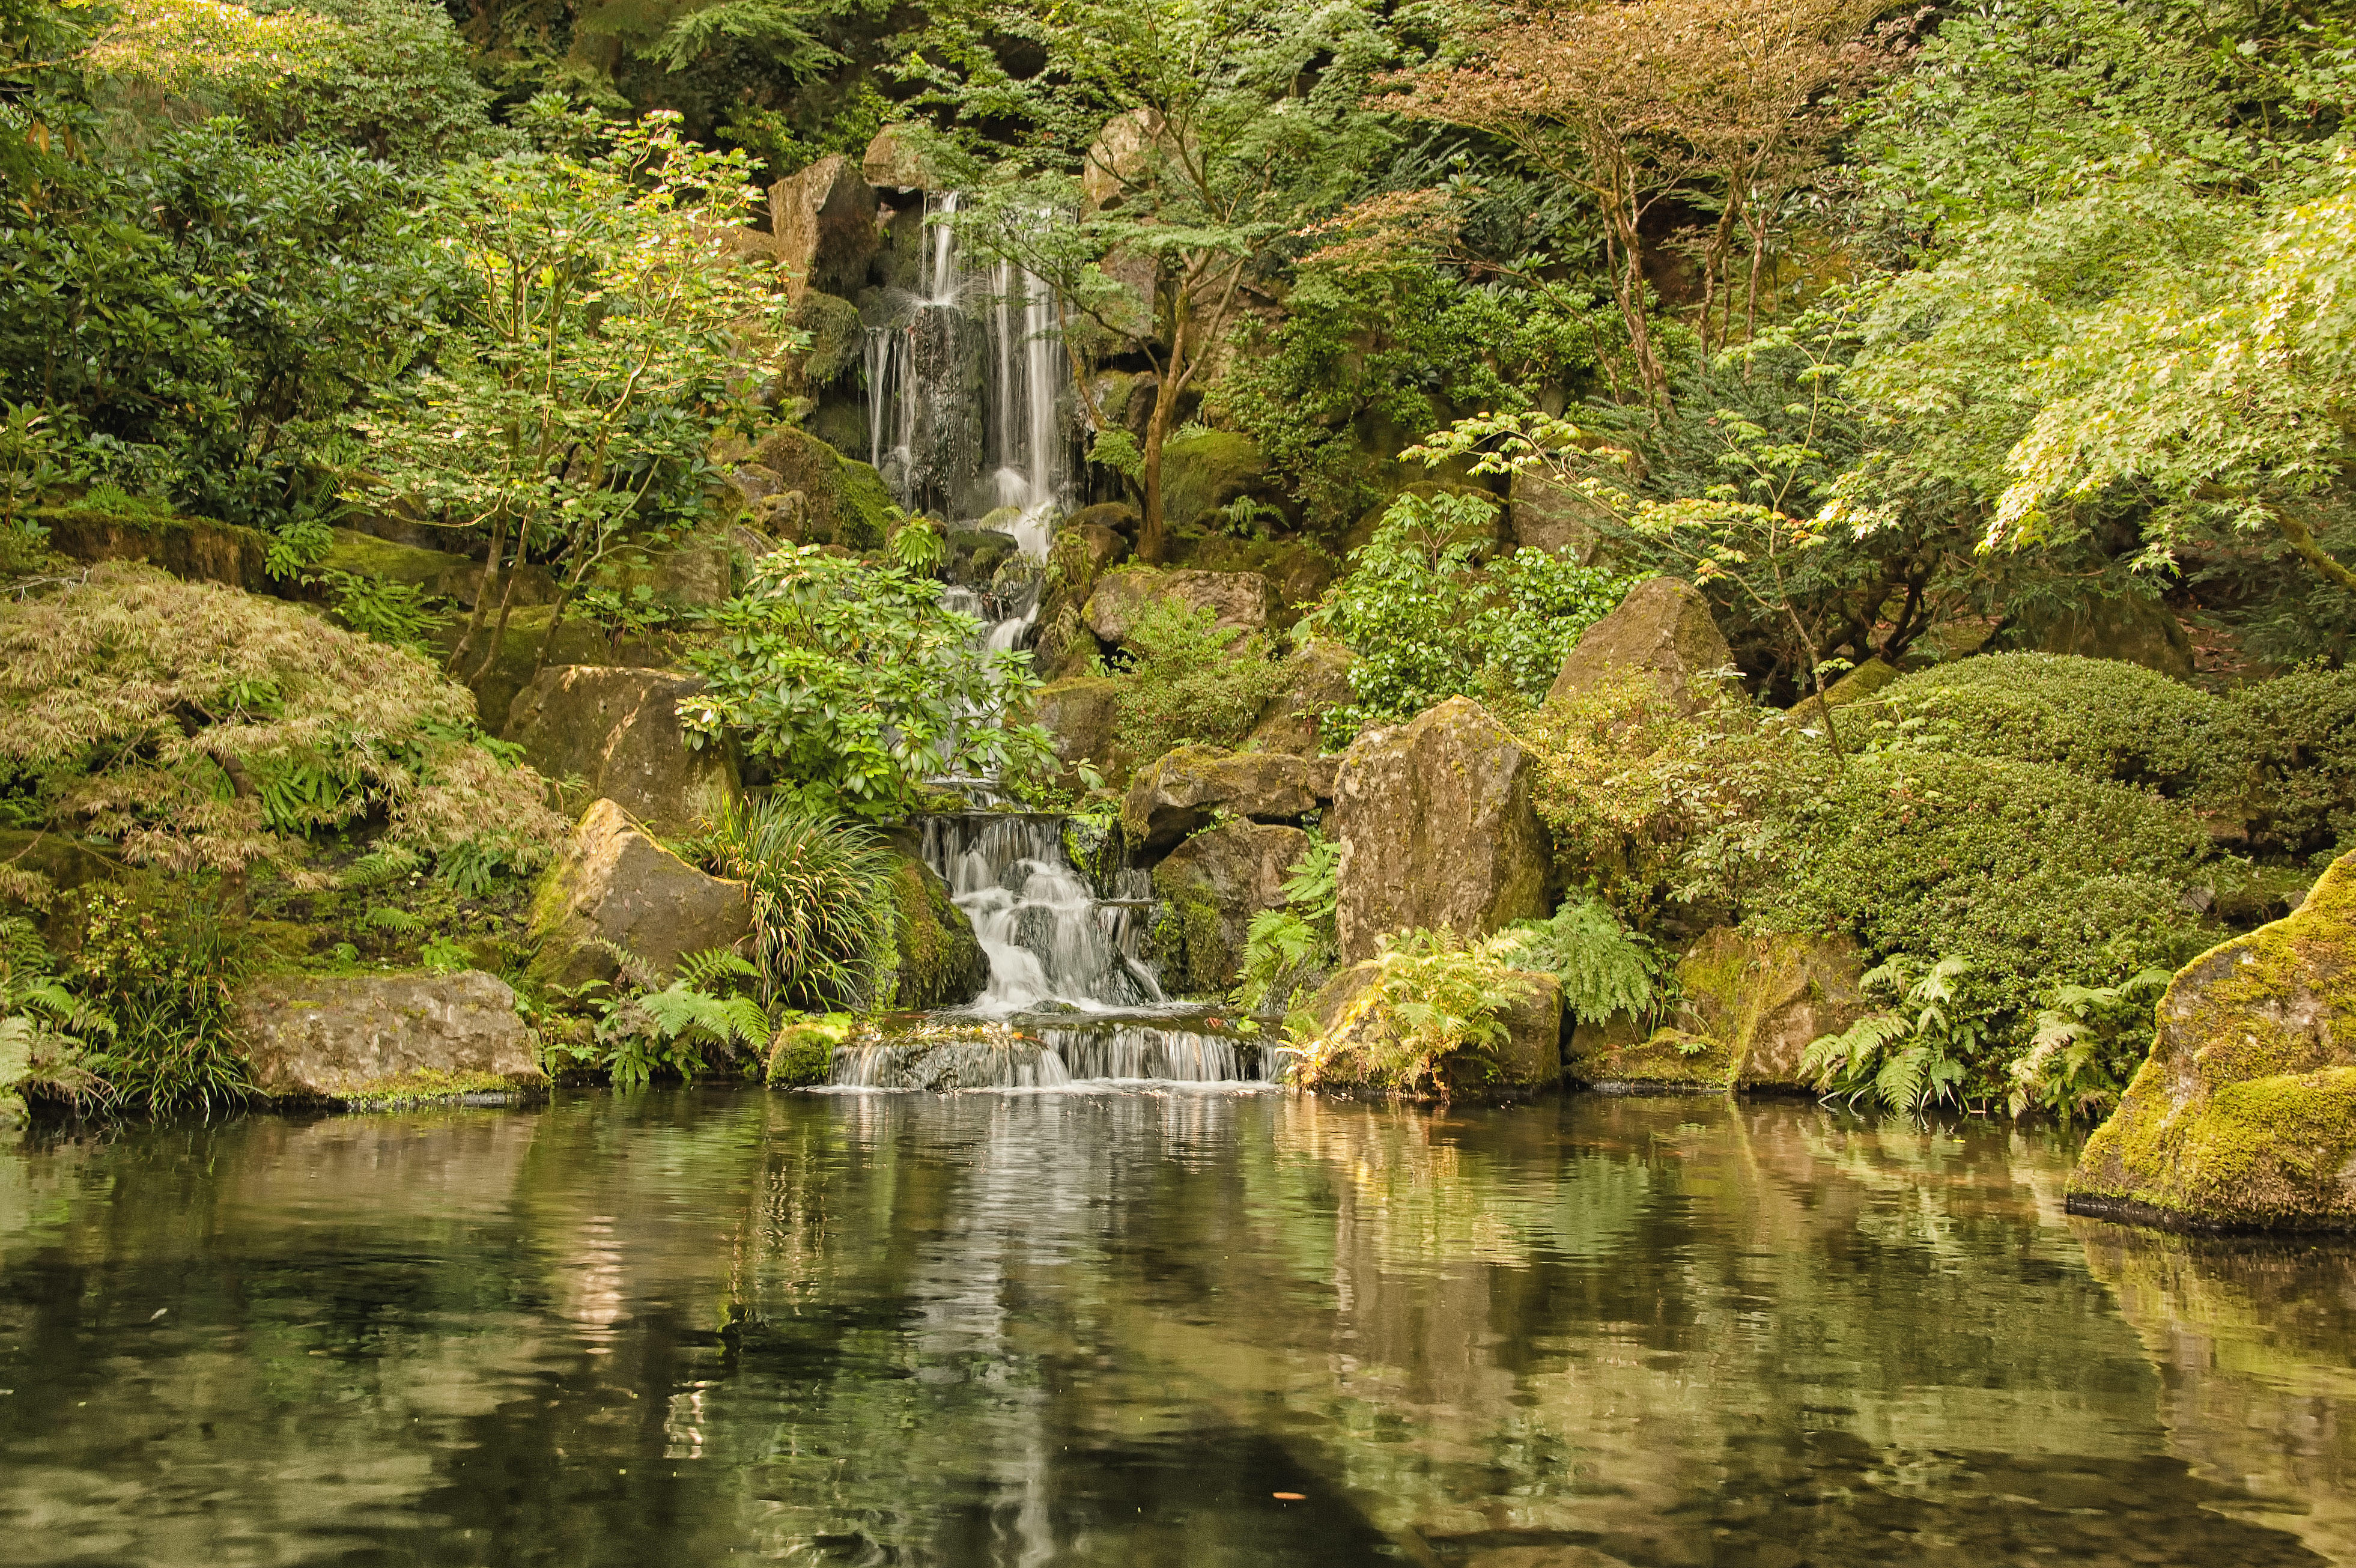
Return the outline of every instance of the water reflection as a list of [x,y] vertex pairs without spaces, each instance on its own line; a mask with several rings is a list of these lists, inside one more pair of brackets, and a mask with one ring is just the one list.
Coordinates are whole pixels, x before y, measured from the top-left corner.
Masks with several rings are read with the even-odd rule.
[[2062,1216],[2068,1149],[2041,1136],[1846,1122],[1808,1105],[1598,1099],[1441,1115],[1176,1088],[1047,1095],[785,1096],[706,1091],[579,1097],[535,1113],[475,1111],[127,1132],[0,1152],[0,1505],[11,1561],[30,1563],[1359,1563],[1390,1560],[1499,1568],[1900,1563],[2289,1563],[2356,1559],[2342,1413],[2356,1409],[2356,1251],[2181,1242]]

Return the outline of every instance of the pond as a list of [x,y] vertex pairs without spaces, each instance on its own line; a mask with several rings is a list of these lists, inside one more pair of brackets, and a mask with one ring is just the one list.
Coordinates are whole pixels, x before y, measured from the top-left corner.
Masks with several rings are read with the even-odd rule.
[[1806,1102],[1573,1098],[1433,1115],[1226,1085],[1012,1093],[779,1095],[714,1089],[564,1095],[539,1111],[477,1109],[36,1135],[0,1155],[0,1552],[11,1564],[1012,1564],[1419,1563],[1510,1568],[1886,1563],[2290,1564],[2356,1560],[2356,1251],[2168,1238],[2065,1217],[2066,1140],[1982,1124],[1943,1130],[1844,1120]]

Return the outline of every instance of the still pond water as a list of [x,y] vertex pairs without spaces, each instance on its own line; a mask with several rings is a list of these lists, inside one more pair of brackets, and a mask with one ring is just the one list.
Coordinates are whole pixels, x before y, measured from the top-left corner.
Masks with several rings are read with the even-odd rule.
[[2356,1251],[2182,1241],[2063,1216],[2064,1143],[1983,1125],[1944,1133],[1842,1121],[1805,1103],[1573,1099],[1436,1116],[1226,1088],[1015,1095],[779,1095],[706,1090],[567,1097],[541,1111],[462,1110],[35,1137],[0,1155],[0,1557],[15,1565],[903,1563],[1654,1565],[2356,1563]]

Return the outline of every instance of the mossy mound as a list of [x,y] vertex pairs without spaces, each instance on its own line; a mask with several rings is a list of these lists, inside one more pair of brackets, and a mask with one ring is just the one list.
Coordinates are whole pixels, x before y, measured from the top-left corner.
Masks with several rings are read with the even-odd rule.
[[2070,1181],[2067,1202],[2073,1212],[2198,1229],[2356,1230],[2356,854],[2336,860],[2296,914],[2210,950],[2178,972],[2158,1009],[2158,1033],[2152,1052],[2111,1118],[2090,1140]]
[[894,1002],[898,1007],[919,1010],[959,1005],[975,998],[989,984],[989,963],[966,914],[953,903],[948,885],[922,861],[904,856],[889,885],[897,913],[897,962]]
[[1854,704],[1840,716],[1846,739],[1862,743],[1875,725],[1900,725],[1934,740],[1941,750],[1967,755],[2056,765],[2084,777],[2136,783],[2178,794],[2189,787],[2201,761],[2200,736],[2217,716],[2218,698],[2150,670],[2114,660],[2040,653],[2005,653],[1972,658],[1890,682],[1869,703]]

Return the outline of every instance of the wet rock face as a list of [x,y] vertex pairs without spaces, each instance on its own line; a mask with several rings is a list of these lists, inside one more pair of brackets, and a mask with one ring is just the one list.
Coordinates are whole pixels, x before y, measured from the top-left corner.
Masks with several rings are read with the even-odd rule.
[[530,935],[540,945],[530,972],[541,983],[571,985],[616,977],[621,966],[611,946],[634,953],[659,972],[669,972],[685,955],[712,948],[738,948],[749,936],[753,918],[747,885],[708,875],[683,862],[637,828],[613,800],[598,800],[589,807],[556,862],[544,875],[531,910]]
[[651,669],[571,666],[546,671],[514,699],[504,737],[524,746],[527,760],[549,779],[582,777],[594,795],[609,800],[631,816],[667,834],[689,834],[710,822],[737,793],[736,771],[724,750],[715,746],[691,751],[677,714],[677,702],[702,689],[700,678]]
[[990,979],[989,964],[968,916],[953,903],[948,884],[919,859],[904,855],[890,889],[900,917],[895,940],[898,960],[893,1004],[899,1008],[918,1010],[962,1005],[982,993]]
[[1410,929],[1448,927],[1463,940],[1485,936],[1515,919],[1546,915],[1548,843],[1530,800],[1535,761],[1478,703],[1458,696],[1428,711],[1405,726],[1368,730],[1344,754],[1336,776],[1328,829],[1340,844],[1337,921],[1341,955],[1346,962],[1372,958],[1381,935]]
[[542,1082],[530,1032],[517,1013],[515,994],[505,983],[477,970],[450,974],[414,973],[269,977],[249,985],[236,1000],[237,1023],[256,1078],[263,1091],[279,1098],[342,1101],[386,1097],[427,1098],[511,1090]]
[[1670,700],[1690,712],[1705,705],[1718,694],[1710,673],[1731,664],[1731,654],[1705,598],[1687,582],[1661,576],[1638,584],[1612,613],[1588,628],[1564,662],[1547,700],[1561,701],[1580,695],[1611,678],[1636,670],[1651,677]]
[[1298,828],[1235,822],[1196,835],[1178,846],[1153,872],[1153,886],[1167,908],[1153,930],[1155,954],[1166,986],[1189,994],[1224,992],[1240,978],[1250,921],[1257,913],[1285,907],[1282,886],[1290,867],[1309,848],[1309,836]]
[[1224,811],[1258,822],[1285,822],[1298,820],[1317,808],[1325,771],[1312,760],[1296,756],[1252,752],[1228,753],[1211,747],[1185,746],[1139,769],[1123,801],[1122,822],[1131,842],[1151,853],[1169,848],[1210,822],[1215,812]]
[[1232,573],[1172,571],[1135,566],[1114,570],[1098,580],[1083,608],[1082,618],[1090,631],[1108,644],[1123,645],[1137,617],[1151,600],[1166,596],[1215,611],[1217,626],[1247,634],[1266,629],[1277,611],[1276,595],[1265,576],[1256,572]]
[[2178,972],[2158,1005],[2156,1044],[2114,1114],[2086,1144],[2067,1189],[2071,1210],[2140,1221],[2201,1227],[2313,1230],[2356,1230],[2356,854],[2335,861],[2295,914],[2208,951]]

